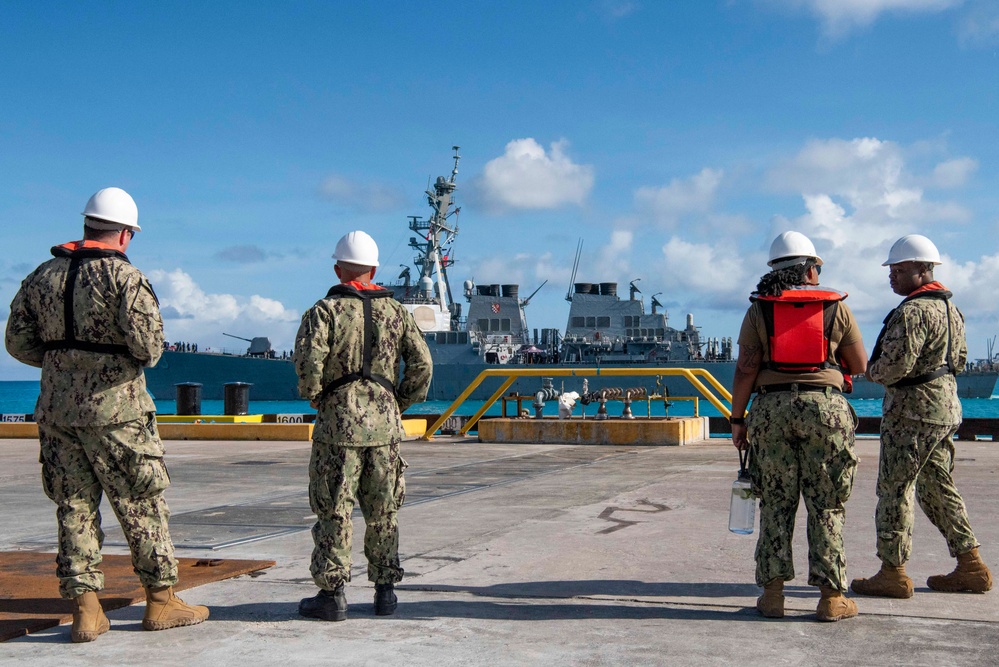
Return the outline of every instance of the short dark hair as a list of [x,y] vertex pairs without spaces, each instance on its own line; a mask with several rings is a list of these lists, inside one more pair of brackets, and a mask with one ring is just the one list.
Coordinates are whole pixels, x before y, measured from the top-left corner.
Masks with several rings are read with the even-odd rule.
[[116,240],[121,231],[126,228],[125,227],[115,230],[99,230],[85,225],[84,228],[83,239],[86,240],[103,241],[110,242]]

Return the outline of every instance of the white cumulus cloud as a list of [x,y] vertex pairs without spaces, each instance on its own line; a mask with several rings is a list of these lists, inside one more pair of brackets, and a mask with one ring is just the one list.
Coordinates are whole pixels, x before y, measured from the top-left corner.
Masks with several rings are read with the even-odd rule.
[[968,319],[985,317],[994,319],[999,312],[995,303],[994,290],[985,287],[999,284],[999,253],[983,256],[977,261],[959,263],[945,254],[940,257],[943,263],[935,268],[934,276],[961,297],[959,305]]
[[574,163],[566,153],[568,142],[564,140],[553,142],[548,152],[532,137],[509,142],[503,155],[488,162],[477,184],[485,203],[497,210],[522,209],[552,209],[567,205],[583,205],[594,184],[594,170],[592,166]]
[[615,229],[611,231],[609,242],[599,250],[599,266],[608,266],[615,267],[615,271],[627,273],[629,266],[628,260],[631,254],[634,233],[630,230]]
[[668,227],[673,227],[684,217],[691,214],[705,214],[711,209],[724,175],[723,170],[704,168],[698,173],[686,178],[674,178],[667,185],[660,187],[639,187],[634,194],[636,208],[650,216],[658,224]]
[[686,301],[692,303],[702,302],[714,306],[731,306],[744,303],[749,290],[756,282],[752,266],[765,266],[765,259],[762,255],[741,253],[732,242],[725,240],[709,243],[692,243],[674,235],[661,247],[663,263],[660,278],[666,287],[687,295]]
[[296,311],[287,308],[279,301],[257,295],[246,298],[229,294],[207,293],[184,270],[176,269],[171,271],[155,270],[149,272],[149,278],[156,291],[164,317],[164,327],[167,340],[197,343],[202,350],[209,346],[237,348],[243,347],[242,343],[223,337],[222,332],[249,338],[256,336],[268,336],[276,349],[291,349],[300,317]]
[[[785,160],[769,173],[767,179],[769,186],[780,192],[801,192],[807,202],[823,195],[839,206],[850,208],[851,221],[868,228],[921,225],[933,222],[964,222],[970,215],[963,207],[951,202],[937,202],[927,199],[919,182],[926,181],[932,184],[952,186],[963,180],[972,169],[974,161],[961,158],[944,163],[932,177],[919,178],[909,173],[906,167],[905,153],[897,143],[871,138],[810,140],[799,153]],[[808,206],[813,211],[818,203]],[[825,219],[817,215],[817,222]]]
[[824,32],[831,37],[839,37],[854,29],[872,25],[882,14],[908,14],[940,12],[961,5],[964,0],[769,0],[769,5],[782,6],[808,11],[820,19]]
[[935,166],[933,173],[934,183],[939,187],[957,187],[965,184],[970,177],[978,168],[978,162],[971,158],[963,157],[942,162]]
[[907,151],[896,143],[872,138],[810,140],[799,152],[780,163],[767,176],[769,186],[778,191],[800,193],[806,212],[794,218],[775,217],[771,230],[773,234],[793,229],[809,236],[826,263],[826,273],[834,287],[851,293],[851,306],[855,311],[872,313],[889,308],[896,298],[887,288],[886,270],[881,267],[890,245],[903,234],[922,233],[941,241],[944,234],[953,230],[953,224],[967,221],[972,216],[967,209],[956,202],[932,200],[926,193],[926,188],[952,188],[964,183],[977,167],[977,161],[966,157],[943,160],[926,173],[915,173],[906,161]]

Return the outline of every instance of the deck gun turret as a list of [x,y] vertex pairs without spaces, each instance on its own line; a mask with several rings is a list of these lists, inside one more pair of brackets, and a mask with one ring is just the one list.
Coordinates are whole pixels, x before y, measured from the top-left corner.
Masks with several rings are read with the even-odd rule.
[[249,339],[223,332],[223,335],[248,342],[250,345],[246,352],[247,356],[257,357],[274,358],[274,353],[268,337],[256,337]]

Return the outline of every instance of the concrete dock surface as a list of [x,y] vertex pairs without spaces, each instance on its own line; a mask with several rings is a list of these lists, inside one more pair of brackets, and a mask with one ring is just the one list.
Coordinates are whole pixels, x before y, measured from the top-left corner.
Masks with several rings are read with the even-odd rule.
[[[398,587],[399,607],[394,617],[374,617],[362,548],[363,521],[355,511],[353,582],[348,585],[349,619],[336,624],[299,617],[298,601],[316,592],[308,570],[312,543],[307,493],[309,442],[166,442],[172,485],[166,494],[172,510],[171,531],[181,557],[276,559],[274,568],[184,591],[184,600],[211,607],[211,619],[199,626],[149,633],[141,630],[142,604],[110,612],[112,630],[91,644],[71,645],[67,625],[0,644],[0,664],[39,665],[312,665],[740,665],[999,665],[999,590],[984,595],[935,593],[925,586],[926,577],[954,569],[944,541],[918,510],[910,572],[918,588],[909,601],[855,597],[861,616],[832,624],[815,621],[818,590],[807,585],[804,509],[800,507],[794,543],[797,578],[787,586],[787,617],[767,620],[756,613],[753,553],[757,535],[739,536],[726,530],[730,490],[739,462],[730,440],[715,439],[683,447],[496,445],[465,438],[439,438],[431,442],[406,441],[407,502],[400,514],[402,558],[407,577]],[[0,550],[55,550],[55,511],[41,489],[37,441],[0,439]],[[999,447],[991,442],[958,442],[956,476],[987,564],[999,570],[999,496],[996,492]],[[848,511],[845,537],[850,577],[872,575],[878,569],[873,522],[878,440],[862,439],[857,448],[861,461]],[[106,553],[127,553],[113,515],[105,503]]]

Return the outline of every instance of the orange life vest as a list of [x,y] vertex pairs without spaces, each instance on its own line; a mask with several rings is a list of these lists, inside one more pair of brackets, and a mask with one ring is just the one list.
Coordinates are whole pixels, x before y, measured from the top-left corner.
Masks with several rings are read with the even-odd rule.
[[751,300],[759,303],[767,331],[770,361],[764,365],[771,370],[793,373],[807,373],[829,368],[840,368],[837,364],[830,362],[830,336],[839,303],[848,296],[845,292],[805,285],[786,289],[778,296],[750,296]]

